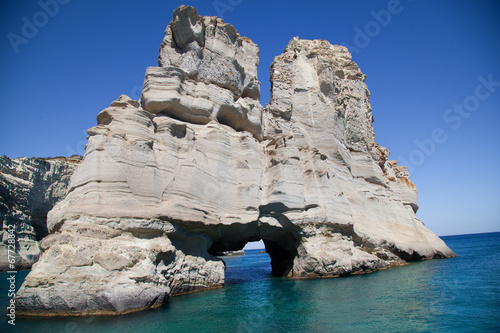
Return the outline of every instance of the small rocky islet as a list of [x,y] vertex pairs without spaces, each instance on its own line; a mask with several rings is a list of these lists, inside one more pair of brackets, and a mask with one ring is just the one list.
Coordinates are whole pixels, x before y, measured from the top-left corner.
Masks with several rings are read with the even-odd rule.
[[[218,254],[242,249],[247,242],[263,240],[270,257],[273,275],[297,279],[345,276],[371,272],[417,260],[452,257],[456,254],[417,218],[417,191],[405,167],[388,158],[389,151],[375,142],[370,95],[362,73],[346,48],[321,40],[292,39],[271,65],[271,100],[264,108],[260,103],[260,83],[256,77],[260,50],[250,39],[240,36],[233,26],[216,17],[201,17],[191,6],[181,6],[175,10],[160,47],[159,66],[147,68],[140,101],[122,95],[97,115],[97,125],[88,130],[89,138],[82,161],[49,161],[48,172],[37,174],[52,176],[46,185],[35,185],[35,178],[20,172],[34,163],[29,160],[2,158],[1,181],[3,222],[18,223],[26,232],[18,236],[29,245],[19,249],[19,267],[26,267],[37,261],[16,295],[17,314],[38,316],[122,314],[160,306],[171,296],[224,286],[225,264]],[[45,235],[37,236],[34,210],[27,209],[38,193],[48,209]],[[60,190],[48,199],[43,195],[51,185]],[[50,171],[56,163],[65,164],[64,170]],[[31,189],[23,196],[12,195],[24,188]]]

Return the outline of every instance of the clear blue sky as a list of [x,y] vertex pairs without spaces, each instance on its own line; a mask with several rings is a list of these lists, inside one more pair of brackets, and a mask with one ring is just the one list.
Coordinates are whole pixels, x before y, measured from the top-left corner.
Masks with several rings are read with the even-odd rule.
[[[47,15],[38,1],[3,0],[0,5],[0,91],[2,103],[0,121],[0,154],[14,157],[82,154],[85,143],[85,129],[95,125],[96,114],[123,93],[138,100],[146,67],[157,65],[158,49],[174,9],[181,4],[196,6],[200,15],[217,15],[234,25],[241,34],[250,38],[260,46],[259,78],[262,83],[262,105],[269,101],[269,67],[274,56],[281,54],[288,41],[295,36],[306,39],[325,39],[334,44],[349,45],[354,59],[368,77],[366,82],[371,92],[376,141],[392,150],[391,159],[406,159],[412,166],[412,178],[419,190],[420,209],[418,215],[430,229],[441,235],[495,231],[500,231],[500,7],[499,1],[414,0],[388,1],[268,1],[232,0],[176,1],[136,0],[106,1],[60,0],[59,8],[46,7]],[[28,26],[34,23],[38,25],[35,31]]]

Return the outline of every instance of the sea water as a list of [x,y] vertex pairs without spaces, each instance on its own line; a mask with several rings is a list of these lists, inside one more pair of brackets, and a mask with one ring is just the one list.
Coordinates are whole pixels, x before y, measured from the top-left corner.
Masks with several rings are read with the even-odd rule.
[[[269,256],[257,250],[247,250],[245,256],[223,257],[227,265],[226,284],[224,288],[171,298],[164,308],[113,317],[63,318],[16,318],[16,326],[8,325],[5,311],[0,324],[1,332],[159,332],[500,332],[500,233],[479,234],[443,237],[446,243],[458,254],[457,258],[416,262],[408,266],[392,268],[370,274],[343,278],[308,280],[293,280],[272,277]],[[8,273],[1,273],[0,301],[4,309],[8,303]],[[18,287],[26,275],[25,271],[16,273]]]

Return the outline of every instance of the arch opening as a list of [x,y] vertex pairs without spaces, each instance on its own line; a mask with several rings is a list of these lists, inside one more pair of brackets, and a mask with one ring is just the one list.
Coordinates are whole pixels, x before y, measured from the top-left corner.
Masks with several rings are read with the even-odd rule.
[[[284,277],[288,276],[292,268],[294,259],[297,255],[296,244],[295,239],[281,228],[273,228],[262,230],[258,228],[253,229],[245,228],[245,230],[240,230],[243,226],[236,227],[232,226],[223,230],[219,230],[208,251],[210,255],[221,257],[226,264],[226,279],[231,280],[232,272],[228,277],[229,262],[233,263],[235,261],[234,256],[248,257],[237,259],[251,265],[253,258],[259,262],[262,261],[254,256],[258,254],[264,255],[267,253],[269,258],[267,266],[271,268],[270,273],[275,277]],[[243,250],[247,244],[249,244],[243,254]],[[246,256],[251,254],[252,258]],[[252,275],[248,272],[245,273]]]
[[265,280],[273,277],[271,265],[271,259],[269,255],[265,250],[264,245],[261,241],[257,242],[249,242],[250,246],[244,248],[244,253],[232,253],[219,257],[225,262],[225,285],[231,285],[257,281],[261,280]]

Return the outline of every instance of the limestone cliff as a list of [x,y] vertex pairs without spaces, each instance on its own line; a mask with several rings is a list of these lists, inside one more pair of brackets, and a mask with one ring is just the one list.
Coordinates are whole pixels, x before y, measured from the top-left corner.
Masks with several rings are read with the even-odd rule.
[[194,8],[182,6],[175,10],[160,48],[159,67],[147,68],[141,101],[134,101],[124,95],[97,115],[97,125],[87,131],[90,136],[82,163],[72,177],[67,197],[55,206],[48,218],[49,235],[41,241],[42,256],[26,279],[17,296],[19,312],[32,315],[121,314],[162,305],[170,295],[223,286],[225,265],[215,254],[242,249],[247,242],[262,239],[271,258],[274,275],[295,278],[333,277],[369,272],[414,260],[450,257],[455,254],[416,218],[417,192],[404,167],[387,160],[389,151],[375,143],[372,125],[373,117],[364,76],[345,47],[332,45],[325,41],[292,39],[281,56],[276,57],[271,67],[272,94],[270,104],[263,108],[259,102],[259,83],[257,79],[258,47],[247,38],[240,36],[233,26],[215,17],[200,17]]
[[[46,221],[47,215],[54,205],[66,195],[69,180],[80,160],[78,156],[67,158],[26,158],[10,159],[5,156],[0,156],[0,217],[2,224],[0,250],[0,270],[8,270],[28,268],[37,261],[41,253],[39,248],[38,241],[48,234]],[[14,265],[10,267],[8,251],[9,230],[13,231],[16,242],[11,244],[15,247]]]

